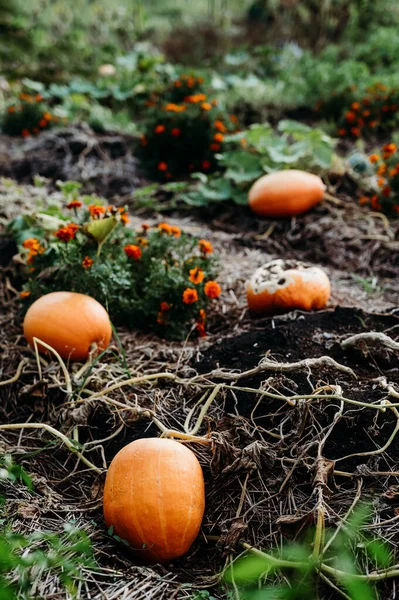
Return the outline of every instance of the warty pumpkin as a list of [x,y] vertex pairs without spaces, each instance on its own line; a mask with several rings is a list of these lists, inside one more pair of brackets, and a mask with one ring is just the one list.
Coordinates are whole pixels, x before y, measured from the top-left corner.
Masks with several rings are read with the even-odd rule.
[[[41,297],[32,304],[26,314],[23,325],[25,338],[33,348],[33,338],[35,337],[44,342],[56,350],[62,358],[80,361],[87,359],[90,351],[95,343],[99,352],[107,347],[112,336],[112,329],[107,311],[100,303],[91,297],[80,293],[59,291],[47,294]],[[39,352],[47,353],[47,349],[38,343]]]
[[112,461],[106,477],[104,492],[104,515],[107,527],[113,527],[115,533],[122,539],[128,541],[131,547],[136,551],[138,559],[145,563],[163,563],[184,555],[189,549],[199,532],[203,516],[205,502],[203,473],[200,464],[192,451],[178,442],[164,438],[147,438],[134,441],[119,451]]
[[261,176],[250,188],[248,197],[249,205],[253,212],[260,216],[271,217],[290,217],[306,212],[316,204],[322,200],[325,190],[325,186],[321,179],[316,175],[299,170],[285,170]]
[[319,309],[323,308],[329,300],[331,289],[329,278],[322,269],[298,261],[277,259],[264,265],[257,270],[247,283],[247,299],[250,310],[255,313],[271,314],[284,312],[297,308],[306,310]]

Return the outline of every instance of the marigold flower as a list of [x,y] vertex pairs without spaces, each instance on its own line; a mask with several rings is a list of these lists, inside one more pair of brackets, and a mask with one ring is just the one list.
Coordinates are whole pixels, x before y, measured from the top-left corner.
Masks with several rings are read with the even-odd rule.
[[47,112],[45,112],[43,116],[43,118],[47,120],[47,121],[51,121],[52,117],[51,113]]
[[187,304],[191,304],[195,303],[198,299],[198,294],[196,289],[192,288],[186,288],[183,293],[182,298],[184,303]]
[[382,175],[386,173],[387,169],[387,165],[384,163],[380,165],[377,170],[377,175]]
[[363,205],[368,204],[369,200],[370,199],[366,196],[361,196],[358,201],[359,205]]
[[358,102],[354,102],[351,104],[351,108],[355,111],[359,110],[360,108],[360,103]]
[[81,207],[82,206],[82,202],[77,200],[74,200],[70,202],[66,205],[66,208],[70,210],[72,209],[76,209]]
[[380,160],[380,156],[377,154],[373,154],[369,156],[369,161],[372,163],[376,163]]
[[39,121],[39,126],[42,128],[46,127],[48,123],[48,121],[44,118]]
[[207,297],[212,298],[217,298],[219,297],[221,292],[221,288],[219,284],[215,281],[209,281],[205,284],[204,288],[204,292]]
[[399,214],[399,205],[397,204],[396,204],[392,206],[393,210]]
[[39,129],[37,128],[33,128],[33,133],[37,134],[38,132],[39,134]]
[[218,130],[218,131],[223,133],[226,131],[226,127],[222,121],[220,120],[216,120],[214,124],[214,128]]
[[384,145],[383,150],[383,156],[384,158],[388,158],[397,151],[397,147],[396,144],[392,143],[387,143],[389,144]]
[[203,338],[206,337],[206,332],[205,327],[203,323],[197,322],[196,325],[196,329],[198,333],[199,337]]
[[169,103],[165,105],[164,108],[165,111],[174,112],[178,113],[183,112],[186,110],[186,106],[173,103]]
[[238,122],[238,118],[234,115],[230,115],[230,119],[233,123],[237,123]]
[[91,217],[94,219],[98,217],[102,214],[105,214],[106,210],[104,206],[92,204],[88,206],[88,209]]
[[30,135],[30,131],[27,129],[23,129],[21,133],[24,138],[29,137]]
[[378,197],[377,195],[373,195],[370,200],[372,209],[375,210],[381,210],[381,205],[378,199]]
[[202,109],[207,111],[211,110],[212,107],[210,103],[204,102],[200,104],[201,108]]
[[386,186],[382,189],[382,193],[385,197],[389,197],[391,193],[391,189],[390,186]]
[[11,113],[15,113],[15,106],[10,106],[9,108],[8,106],[7,112],[11,114]]
[[361,132],[360,128],[356,127],[352,127],[350,131],[351,131],[352,135],[356,136],[354,137],[359,137]]
[[371,111],[367,109],[368,110],[364,110],[363,113],[362,113],[365,118],[369,117],[371,113]]
[[174,86],[178,88],[180,88],[182,86],[182,82],[179,80],[178,80],[174,82]]
[[72,239],[74,239],[77,231],[78,231],[79,227],[78,225],[72,223],[66,226],[62,227],[57,231],[54,234],[59,240],[64,242],[68,242]]
[[83,260],[81,264],[82,264],[82,267],[86,270],[90,268],[93,264],[93,259],[88,256],[86,256]]
[[216,152],[217,151],[220,149],[220,145],[216,143],[212,143],[210,146],[210,148],[211,150]]
[[346,135],[347,134],[347,130],[342,128],[338,130],[338,135],[342,137]]
[[381,177],[379,178],[378,178],[377,182],[379,187],[383,187],[384,186],[386,182],[385,178]]
[[36,249],[40,248],[40,243],[38,239],[34,238],[27,238],[22,244],[23,247],[27,249]]
[[345,114],[345,119],[350,123],[354,122],[356,119],[356,114],[352,111],[347,111]]
[[204,240],[200,240],[198,245],[201,252],[202,252],[205,254],[209,254],[213,252],[213,248],[211,242]]
[[165,125],[161,124],[160,124],[156,126],[154,130],[156,134],[163,133],[165,130],[166,129]]
[[206,321],[206,313],[204,309],[200,309],[199,314],[197,321],[200,323],[204,324]]
[[179,128],[173,128],[171,131],[171,135],[175,137],[178,137],[179,136],[181,132]]
[[150,226],[147,224],[146,223],[142,224],[142,228],[145,232],[146,231],[150,229]]
[[37,94],[35,98],[37,102],[41,102],[43,99],[43,98],[41,94]]
[[125,212],[121,214],[120,219],[123,225],[125,225],[129,223],[130,221],[130,219],[127,212]]
[[364,125],[364,120],[363,118],[359,118],[358,117],[357,122],[359,126],[359,127],[363,127]]
[[139,246],[135,245],[128,245],[124,247],[124,251],[128,258],[133,258],[134,260],[138,260],[141,258],[142,252]]
[[172,226],[167,223],[163,223],[165,222],[158,224],[158,229],[159,227],[160,231],[165,233],[169,235],[172,234]]
[[202,93],[198,93],[198,94],[186,96],[184,99],[184,102],[191,103],[197,103],[206,101],[207,97],[206,95]]
[[399,173],[399,164],[396,165],[396,166],[392,168],[389,172],[389,176],[392,177],[396,177]]
[[209,161],[207,160],[203,160],[205,161],[202,161],[201,165],[204,170],[208,170],[209,169],[211,165]]
[[162,162],[158,163],[158,170],[163,171],[167,171],[168,167],[167,163],[165,162]]
[[144,135],[145,134],[141,135],[140,139],[141,143],[142,146],[146,146],[148,143],[146,136]]
[[384,111],[385,113],[390,111],[390,107],[387,105],[383,105],[382,109],[383,113]]
[[160,325],[166,325],[166,316],[164,312],[160,311],[157,315],[157,323]]
[[200,284],[203,280],[205,276],[204,272],[203,271],[200,267],[195,267],[189,271],[189,279],[192,283],[196,284]]
[[181,235],[181,230],[178,226],[172,225],[170,231],[171,229],[171,234],[175,237],[180,237]]
[[396,110],[397,112],[398,106],[394,104],[390,106],[391,111],[395,112]]
[[221,133],[216,133],[213,137],[213,139],[217,142],[222,142],[224,139],[224,135]]
[[162,301],[160,304],[160,310],[163,312],[169,311],[171,307],[171,305],[165,301]]
[[20,294],[20,298],[23,299],[24,299],[30,296],[31,292],[29,291],[21,291]]
[[138,245],[144,247],[148,246],[149,243],[147,239],[139,236],[136,240]]

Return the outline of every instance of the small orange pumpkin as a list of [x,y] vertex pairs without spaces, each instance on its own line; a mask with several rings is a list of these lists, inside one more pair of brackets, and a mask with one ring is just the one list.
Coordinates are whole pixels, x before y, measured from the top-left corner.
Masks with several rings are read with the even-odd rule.
[[[62,358],[79,361],[87,359],[93,343],[97,345],[99,351],[105,349],[108,345],[112,336],[112,330],[108,314],[104,307],[94,299],[83,294],[72,292],[64,292],[60,291],[47,294],[34,302],[27,311],[23,324],[24,334],[29,344],[33,347],[33,338],[35,337],[44,342],[56,350]],[[46,348],[38,343],[39,352],[47,353]]]
[[121,539],[126,540],[137,553],[138,558],[145,563],[163,563],[184,555],[189,549],[199,532],[203,516],[205,502],[203,473],[200,464],[192,451],[178,442],[164,438],[146,438],[134,441],[123,448],[112,460],[106,478],[104,492],[104,515],[107,527],[113,527],[115,532]]
[[324,271],[319,268],[296,261],[285,261],[278,259],[264,265],[256,271],[247,284],[247,299],[250,310],[255,313],[271,314],[285,312],[297,308],[305,310],[320,309],[324,307],[329,300],[331,289],[329,278]]
[[260,216],[271,217],[291,217],[306,212],[316,204],[322,200],[325,190],[325,186],[320,178],[316,175],[299,170],[284,170],[263,176],[254,183],[249,191],[248,199],[249,205],[253,212]]

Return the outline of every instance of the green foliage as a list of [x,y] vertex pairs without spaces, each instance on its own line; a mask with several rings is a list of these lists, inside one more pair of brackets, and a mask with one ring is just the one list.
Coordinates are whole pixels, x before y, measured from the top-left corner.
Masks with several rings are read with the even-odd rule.
[[0,455],[0,480],[8,480],[14,483],[17,482],[21,482],[25,485],[30,489],[34,488],[33,487],[32,480],[28,473],[17,463],[13,459],[11,455]]
[[380,539],[371,537],[364,531],[370,519],[370,507],[365,505],[355,510],[339,533],[330,529],[325,534],[325,549],[318,558],[314,558],[312,552],[312,537],[308,535],[302,543],[288,543],[277,549],[268,553],[258,552],[250,552],[233,562],[225,573],[225,580],[228,585],[234,584],[235,589],[239,591],[239,598],[243,600],[279,599],[284,600],[302,600],[306,598],[324,597],[321,591],[324,579],[320,579],[320,574],[342,589],[353,600],[373,600],[377,598],[373,585],[367,581],[367,575],[362,576],[360,565],[367,564],[369,572],[375,569],[389,569],[392,564],[392,554],[387,543]]
[[14,236],[26,261],[24,275],[27,281],[21,295],[26,306],[42,295],[56,290],[68,290],[89,294],[106,307],[115,323],[153,330],[166,337],[183,338],[193,329],[200,335],[205,335],[206,307],[221,293],[218,284],[214,281],[217,263],[213,257],[211,244],[188,235],[178,228],[165,223],[136,232],[124,226],[128,221],[126,210],[104,205],[98,198],[90,196],[78,197],[80,183],[66,182],[59,185],[65,197],[68,215],[63,207],[52,203],[47,206],[39,206],[34,213],[19,216],[10,223],[9,230]]

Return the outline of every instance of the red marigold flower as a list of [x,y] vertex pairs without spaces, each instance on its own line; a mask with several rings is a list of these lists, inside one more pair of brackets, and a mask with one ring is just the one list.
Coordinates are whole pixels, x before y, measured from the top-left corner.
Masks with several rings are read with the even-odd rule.
[[126,255],[130,258],[133,258],[134,260],[138,260],[141,258],[142,252],[140,247],[136,245],[128,245],[124,247],[124,251]]
[[221,288],[219,284],[215,281],[209,281],[205,284],[204,288],[204,292],[207,297],[212,298],[217,298],[219,297],[221,292]]
[[213,137],[213,139],[217,142],[223,142],[224,138],[224,135],[221,133],[216,133]]
[[20,298],[23,299],[24,299],[30,296],[31,292],[29,291],[21,291],[20,294]]
[[385,186],[382,190],[382,194],[387,197],[389,197],[391,193],[391,189],[390,186]]
[[160,325],[166,325],[166,316],[164,312],[160,311],[157,316],[157,323]]
[[373,195],[370,200],[371,204],[371,206],[373,209],[374,210],[381,210],[381,205],[378,199],[378,197],[377,195]]
[[210,146],[210,148],[211,150],[216,152],[217,151],[220,149],[220,145],[216,143],[212,143]]
[[203,338],[207,336],[205,327],[203,323],[197,322],[196,325],[196,329],[198,333],[199,337]]
[[158,170],[163,171],[167,171],[168,167],[167,163],[165,162],[162,162],[158,163]]
[[352,111],[347,111],[345,114],[345,119],[350,123],[354,122],[356,118],[356,114]]
[[87,256],[83,259],[82,263],[82,267],[86,270],[90,268],[93,264],[93,259],[88,256]]
[[24,138],[29,137],[30,135],[30,133],[28,129],[23,129],[21,133]]
[[156,134],[162,133],[164,132],[166,128],[165,125],[161,124],[160,124],[156,126],[154,130]]
[[203,160],[201,164],[203,169],[206,170],[208,170],[209,169],[211,165],[209,161],[207,160]]
[[359,137],[361,132],[360,128],[356,127],[352,127],[350,131],[351,131],[352,135],[356,136],[354,137]]
[[397,151],[397,147],[396,144],[392,143],[387,143],[389,144],[384,145],[383,150],[383,156],[384,158],[388,158]]
[[144,223],[143,225],[142,223],[142,228],[145,232],[146,231],[150,229],[150,226],[149,225]]
[[81,207],[82,206],[82,202],[77,200],[74,200],[70,202],[66,205],[66,208],[71,210],[72,209],[76,209]]
[[209,254],[213,252],[213,248],[211,242],[204,240],[200,240],[199,243],[199,250],[205,254]]
[[171,135],[175,137],[178,137],[179,136],[181,132],[179,128],[173,128],[171,131]]
[[347,130],[343,128],[342,128],[338,130],[338,135],[342,137],[346,135],[347,134]]
[[162,301],[160,304],[160,310],[163,312],[169,311],[171,307],[171,305],[165,301]]
[[88,206],[88,209],[91,217],[94,219],[98,217],[102,214],[105,214],[106,210],[104,206],[92,204]]
[[205,276],[204,272],[203,271],[200,267],[195,267],[189,271],[189,279],[192,283],[196,284],[200,284],[203,280]]
[[141,144],[142,146],[146,146],[148,143],[147,139],[145,135],[141,135],[140,140],[141,140]]
[[195,303],[198,299],[198,294],[196,289],[192,288],[186,288],[183,293],[182,299],[185,304],[190,304]]
[[48,123],[48,121],[44,118],[39,121],[39,126],[42,128],[46,127]]
[[69,242],[70,240],[75,238],[76,233],[79,228],[79,226],[75,224],[69,224],[69,225],[62,227],[57,231],[54,234],[59,240],[65,242]]

